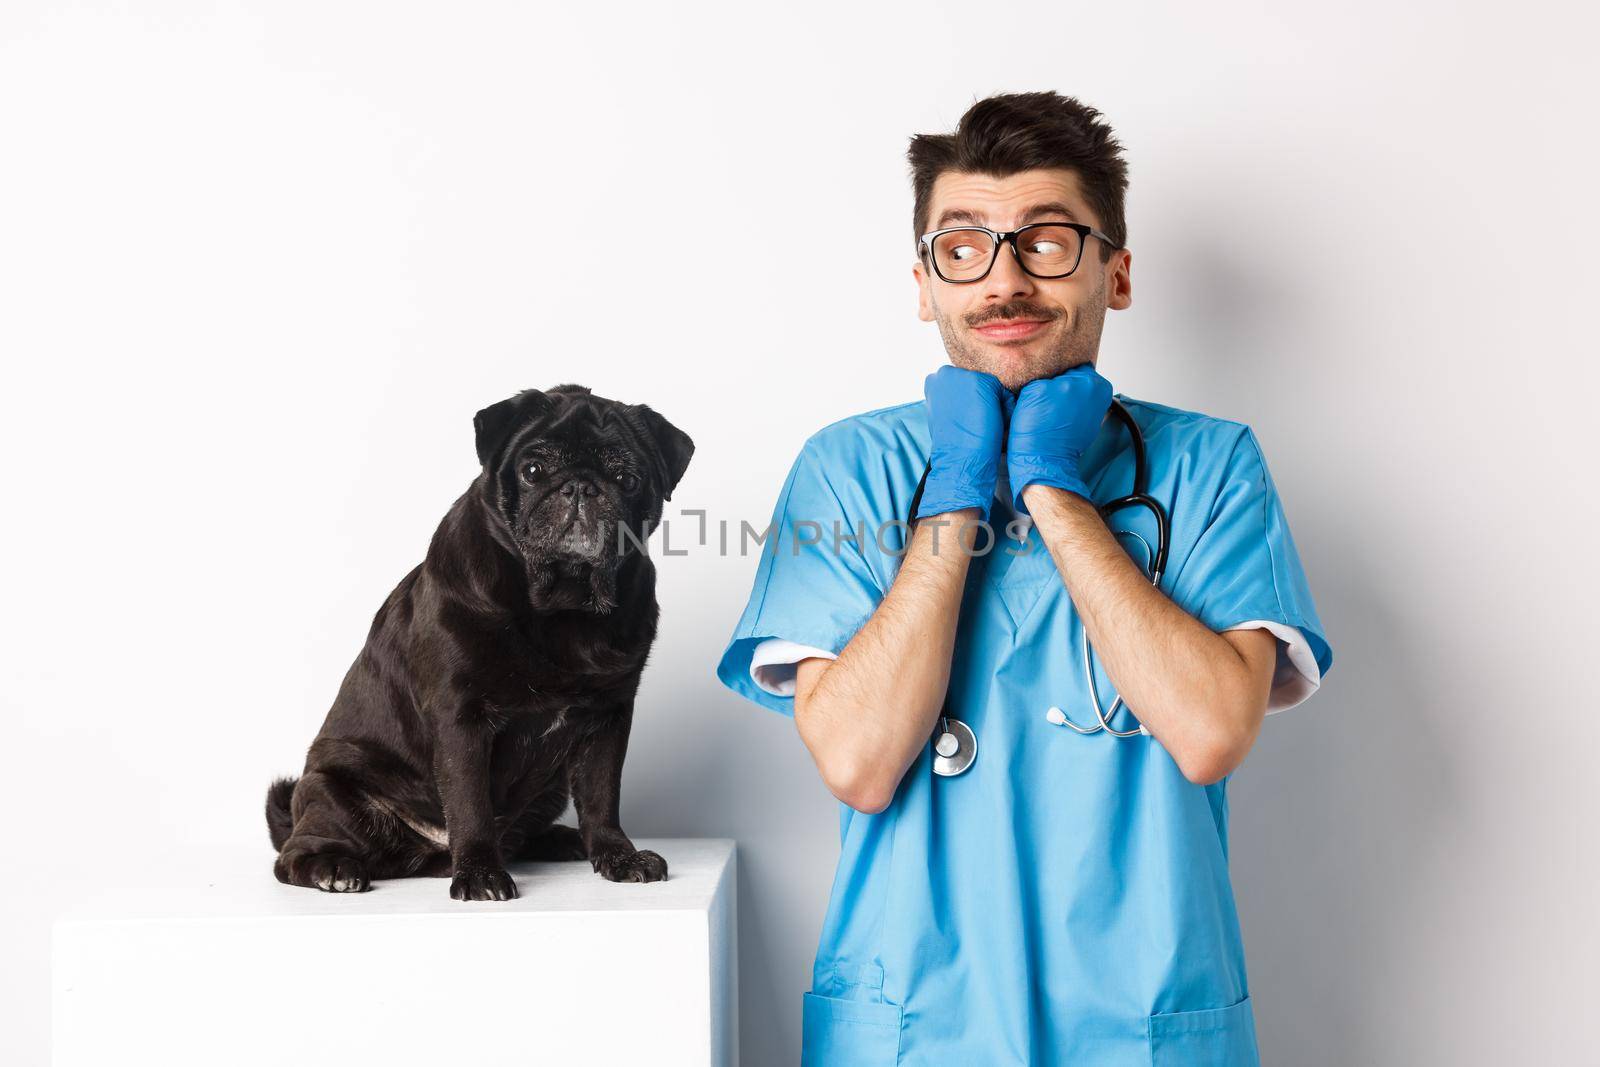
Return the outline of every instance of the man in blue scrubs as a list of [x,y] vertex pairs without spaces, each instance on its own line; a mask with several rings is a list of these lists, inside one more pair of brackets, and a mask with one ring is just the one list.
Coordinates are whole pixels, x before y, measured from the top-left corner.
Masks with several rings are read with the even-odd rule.
[[[841,810],[841,854],[803,1012],[805,1067],[916,1065],[1245,1065],[1259,1062],[1241,935],[1227,869],[1227,780],[1252,746],[1265,714],[1297,705],[1317,688],[1333,659],[1261,447],[1248,425],[1120,395],[1148,447],[1148,491],[1170,514],[1170,554],[1158,587],[1147,576],[1158,527],[1141,509],[1101,516],[1096,506],[1132,492],[1134,454],[1128,429],[1108,414],[1113,392],[1096,367],[1105,310],[1131,306],[1121,148],[1095,110],[1051,92],[991,97],[972,106],[952,134],[911,139],[920,318],[937,323],[950,363],[926,379],[923,398],[830,423],[806,440],[779,493],[749,602],[717,671],[735,692],[790,716]],[[936,774],[933,739],[944,713],[971,728],[976,759],[957,775]],[[1122,737],[1067,728],[1096,726],[1091,683]],[[908,538],[905,524],[926,463],[928,472]],[[1095,652],[1090,678],[1079,648],[1085,632]]]

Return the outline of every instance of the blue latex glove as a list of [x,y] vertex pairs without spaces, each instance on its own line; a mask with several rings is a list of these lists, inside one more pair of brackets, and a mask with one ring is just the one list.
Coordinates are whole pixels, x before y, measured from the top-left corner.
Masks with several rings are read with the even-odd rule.
[[978,507],[982,519],[987,522],[992,504],[1005,437],[1005,421],[1014,397],[993,374],[947,365],[925,378],[925,391],[931,447],[930,468],[916,517]]
[[1112,385],[1088,363],[1075,366],[1057,377],[1030,381],[1019,391],[1009,425],[1007,467],[1014,508],[1020,514],[1026,514],[1022,496],[1022,489],[1030,483],[1048,485],[1071,491],[1093,501],[1079,468],[1082,454],[1095,439],[1112,400]]

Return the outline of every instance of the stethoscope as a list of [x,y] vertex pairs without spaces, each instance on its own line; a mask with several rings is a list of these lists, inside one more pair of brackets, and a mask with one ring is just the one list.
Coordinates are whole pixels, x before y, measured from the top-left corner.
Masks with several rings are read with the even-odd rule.
[[[1148,475],[1145,443],[1138,425],[1122,403],[1114,398],[1108,408],[1128,429],[1134,447],[1135,471],[1133,490],[1130,494],[1096,507],[1103,519],[1128,507],[1144,507],[1154,516],[1158,533],[1158,545],[1154,552],[1145,538],[1133,531],[1114,531],[1115,536],[1129,536],[1143,543],[1153,585],[1159,586],[1166,564],[1170,541],[1169,518],[1161,504],[1148,494]],[[976,737],[969,726],[948,712],[948,693],[931,742],[934,750],[933,771],[942,776],[955,776],[967,770],[975,760],[977,749]],[[1054,725],[1065,726],[1083,735],[1104,732],[1119,739],[1150,735],[1141,722],[1135,729],[1121,730],[1114,729],[1110,722],[1123,705],[1120,695],[1116,696],[1110,708],[1103,708],[1098,691],[1086,626],[1081,633],[1083,663],[1096,720],[1093,726],[1080,726],[1058,707],[1048,708],[1045,719]],[[931,466],[931,461],[925,468],[911,501],[907,523],[909,536]]]

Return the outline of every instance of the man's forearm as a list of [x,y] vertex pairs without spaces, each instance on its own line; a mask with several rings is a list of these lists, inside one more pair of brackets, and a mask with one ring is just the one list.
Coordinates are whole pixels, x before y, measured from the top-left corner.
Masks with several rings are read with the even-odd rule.
[[796,725],[832,793],[859,810],[876,811],[887,805],[905,772],[929,738],[948,686],[955,632],[970,556],[961,544],[971,545],[978,532],[969,529],[964,541],[957,539],[962,521],[977,523],[976,508],[920,518],[892,586],[873,614],[826,669],[809,693],[796,693]]
[[1049,486],[1028,485],[1023,497],[1064,581],[1106,676],[1131,710],[1192,780],[1213,778],[1210,768],[1227,765],[1251,744],[1260,717],[1252,714],[1253,685],[1246,664],[1230,643],[1183,610],[1152,585],[1114,537],[1093,504],[1080,495]]

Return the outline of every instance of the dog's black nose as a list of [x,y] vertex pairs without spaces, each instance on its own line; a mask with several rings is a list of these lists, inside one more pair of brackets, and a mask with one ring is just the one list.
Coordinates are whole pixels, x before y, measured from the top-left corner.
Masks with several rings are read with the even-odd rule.
[[560,489],[562,495],[570,497],[580,493],[585,496],[595,496],[599,494],[599,489],[593,480],[585,477],[574,477],[565,482]]

